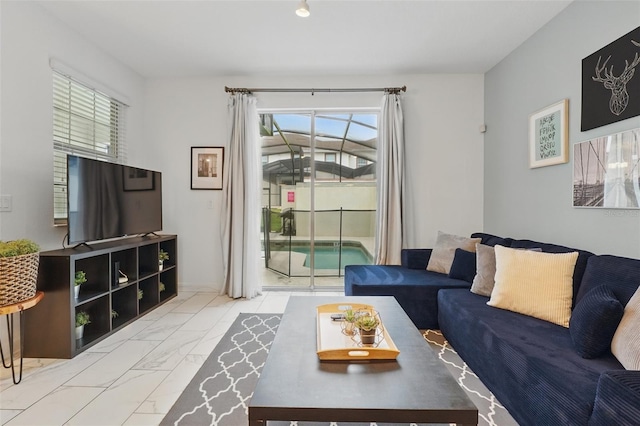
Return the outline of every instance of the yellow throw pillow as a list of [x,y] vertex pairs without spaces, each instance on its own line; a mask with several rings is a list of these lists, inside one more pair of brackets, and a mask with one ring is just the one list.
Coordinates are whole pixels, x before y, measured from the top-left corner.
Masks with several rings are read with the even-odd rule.
[[571,310],[573,291],[573,275],[579,252],[561,253],[548,253],[508,248],[500,246],[495,246],[496,264],[495,284],[488,305],[516,312],[551,322],[568,328]]
[[614,335],[611,345],[611,350],[613,354],[623,366],[626,370],[640,370],[640,287],[634,294],[627,304],[624,309],[624,313]]

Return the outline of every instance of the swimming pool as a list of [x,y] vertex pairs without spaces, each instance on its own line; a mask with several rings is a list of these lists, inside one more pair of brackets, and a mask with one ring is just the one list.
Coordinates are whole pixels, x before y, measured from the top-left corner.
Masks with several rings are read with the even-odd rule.
[[[315,269],[330,270],[344,269],[345,265],[361,265],[373,263],[373,258],[363,246],[358,242],[342,242],[342,248],[339,241],[321,241],[314,244],[314,265]],[[310,242],[306,241],[296,241],[291,243],[290,250],[297,253],[305,254],[304,267],[311,267],[311,262],[310,250],[311,252]],[[271,251],[289,251],[289,243],[285,244],[272,242]]]

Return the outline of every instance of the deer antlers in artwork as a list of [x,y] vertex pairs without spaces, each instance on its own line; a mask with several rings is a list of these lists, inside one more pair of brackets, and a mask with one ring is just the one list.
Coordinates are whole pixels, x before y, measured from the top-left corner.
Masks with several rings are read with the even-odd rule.
[[[620,115],[626,108],[628,104],[629,98],[626,85],[632,78],[635,72],[635,68],[640,62],[640,55],[636,52],[634,59],[631,64],[625,59],[625,69],[617,78],[613,73],[613,64],[608,70],[606,66],[611,56],[608,57],[600,67],[601,57],[599,57],[595,70],[595,77],[592,77],[593,81],[602,82],[605,88],[611,90],[612,93],[609,105],[611,112],[616,115]],[[630,40],[635,45],[640,47],[640,43]],[[600,75],[604,71],[604,78]]]

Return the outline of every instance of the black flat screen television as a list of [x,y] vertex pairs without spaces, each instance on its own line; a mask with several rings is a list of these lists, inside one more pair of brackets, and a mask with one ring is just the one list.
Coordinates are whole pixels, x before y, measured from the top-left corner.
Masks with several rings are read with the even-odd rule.
[[70,155],[67,155],[67,183],[68,239],[69,244],[86,242],[132,235],[149,233],[162,230],[162,181],[160,172],[138,168]]

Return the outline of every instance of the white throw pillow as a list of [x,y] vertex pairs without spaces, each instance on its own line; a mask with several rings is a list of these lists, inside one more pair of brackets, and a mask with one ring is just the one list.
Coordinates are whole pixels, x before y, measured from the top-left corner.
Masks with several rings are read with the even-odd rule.
[[569,326],[573,293],[573,275],[579,252],[561,253],[548,253],[508,248],[500,246],[495,246],[496,265],[495,284],[488,305],[520,313],[551,322],[565,327]]
[[435,245],[433,249],[426,269],[429,271],[438,272],[445,274],[449,274],[455,255],[455,250],[458,248],[475,253],[475,244],[481,242],[481,238],[470,238],[448,234],[439,231]]
[[617,328],[612,341],[611,348],[612,353],[627,370],[640,370],[640,287],[634,294],[625,307],[623,316]]

